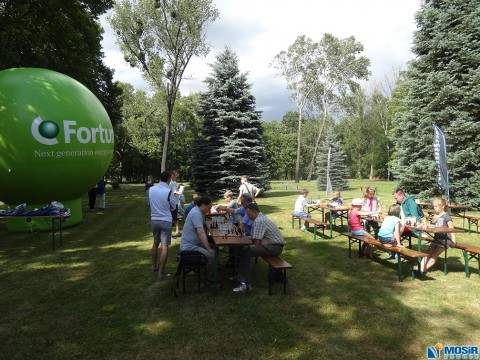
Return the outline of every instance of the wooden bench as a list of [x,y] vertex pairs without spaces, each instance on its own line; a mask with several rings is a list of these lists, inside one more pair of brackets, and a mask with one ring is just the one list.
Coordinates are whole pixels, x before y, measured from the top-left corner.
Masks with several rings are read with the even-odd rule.
[[322,230],[322,239],[326,238],[325,237],[324,233],[325,229],[328,225],[327,223],[324,223],[314,219],[304,216],[297,216],[293,214],[292,215],[292,229],[294,229],[294,225],[295,219],[298,219],[299,227],[301,226],[301,221],[306,222],[310,224],[313,224],[314,232],[314,240],[316,240],[317,230],[319,226]]
[[471,224],[476,225],[476,230],[478,234],[478,221],[480,220],[480,216],[469,215],[457,214],[457,216],[462,218],[468,222],[468,230],[470,234],[471,232]]
[[281,187],[285,186],[285,190],[288,190],[288,188],[291,184],[293,190],[294,189],[298,190],[300,189],[298,189],[299,185],[298,183],[294,183],[284,182],[280,184]]
[[[269,266],[268,277],[269,296],[273,295],[272,294],[272,285],[273,281],[272,276],[273,271],[272,270],[278,271],[282,271],[285,278],[286,279],[287,278],[286,274],[286,270],[292,268],[292,265],[291,265],[280,257],[278,256],[262,256],[263,260],[267,262]],[[287,283],[285,282],[283,285],[284,290],[284,294],[286,294],[286,287]]]
[[457,241],[455,248],[462,250],[463,252],[465,263],[465,274],[468,279],[470,277],[469,264],[469,260],[473,258],[477,259],[479,270],[478,268],[479,277],[480,275],[480,256],[479,258],[480,250],[480,246],[473,246],[473,245],[458,243]]
[[[385,251],[389,251],[398,254],[397,264],[398,276],[399,281],[402,281],[402,275],[401,258],[403,257],[409,261],[416,260],[418,267],[420,263],[417,258],[428,256],[426,253],[421,252],[407,248],[392,247],[388,247],[382,244],[380,241],[363,236],[355,235],[349,232],[341,234],[348,238],[349,244],[349,256],[351,259],[351,247],[353,243],[358,243],[359,247],[359,257],[363,256],[361,248],[362,242],[376,247],[377,248]],[[412,265],[411,275],[413,280],[415,279],[415,275],[414,270]]]

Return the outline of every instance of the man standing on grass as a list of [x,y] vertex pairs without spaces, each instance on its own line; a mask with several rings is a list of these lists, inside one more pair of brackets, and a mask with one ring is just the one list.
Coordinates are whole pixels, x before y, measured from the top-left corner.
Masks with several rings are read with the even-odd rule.
[[250,203],[245,207],[246,214],[253,222],[251,233],[252,245],[249,247],[244,247],[239,249],[237,258],[239,259],[237,270],[237,280],[239,280],[239,284],[232,290],[235,292],[242,292],[247,289],[246,278],[246,274],[249,270],[251,257],[270,255],[277,256],[282,253],[284,245],[284,240],[277,225],[264,214],[260,210],[256,203]]
[[[176,207],[175,197],[169,187],[172,175],[168,170],[161,173],[159,184],[149,189],[149,200],[151,212],[151,226],[154,239],[151,252],[152,260],[152,272],[159,271],[159,280],[165,280],[171,275],[165,272],[165,267],[168,255],[168,247],[171,243],[172,231],[172,212]],[[161,252],[159,265],[157,262],[158,254],[158,247],[161,243]]]

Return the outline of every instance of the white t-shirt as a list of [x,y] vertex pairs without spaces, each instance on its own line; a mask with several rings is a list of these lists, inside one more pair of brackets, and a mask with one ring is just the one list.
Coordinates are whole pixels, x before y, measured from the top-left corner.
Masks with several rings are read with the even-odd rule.
[[249,183],[244,183],[239,187],[239,191],[243,194],[250,194],[252,197],[253,200],[255,198],[255,194],[258,190],[258,188],[253,185]]
[[175,194],[173,193],[177,192],[177,185],[176,181],[172,181],[169,183],[169,187],[172,191],[173,196],[174,194],[175,202],[178,203],[179,201],[180,196],[179,194]]
[[307,206],[308,204],[307,200],[306,199],[303,195],[300,195],[297,199],[295,203],[295,206],[294,211],[299,212],[303,212],[304,206]]

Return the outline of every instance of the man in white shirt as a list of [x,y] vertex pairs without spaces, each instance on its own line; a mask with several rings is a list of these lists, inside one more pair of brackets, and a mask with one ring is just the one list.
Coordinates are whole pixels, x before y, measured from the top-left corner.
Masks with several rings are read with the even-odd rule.
[[[149,189],[149,200],[151,212],[151,224],[154,240],[151,251],[152,261],[152,269],[154,272],[159,271],[159,280],[165,280],[171,275],[165,272],[165,267],[168,256],[168,247],[171,243],[172,231],[172,212],[176,207],[175,197],[169,187],[172,175],[168,170],[161,173],[159,184]],[[161,243],[161,252],[159,264],[157,263],[158,255],[158,247]]]

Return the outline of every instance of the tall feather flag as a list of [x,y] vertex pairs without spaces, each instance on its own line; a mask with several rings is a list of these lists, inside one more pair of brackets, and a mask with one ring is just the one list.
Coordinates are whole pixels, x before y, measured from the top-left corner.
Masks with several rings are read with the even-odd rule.
[[438,172],[437,177],[437,183],[440,188],[445,192],[447,196],[448,202],[450,202],[450,195],[449,182],[447,162],[446,149],[446,145],[445,136],[441,129],[434,123],[434,156],[437,167]]
[[328,195],[332,193],[332,185],[330,179],[330,168],[331,150],[331,146],[329,146],[328,152],[327,163],[326,180],[327,180],[326,189],[326,195]]

